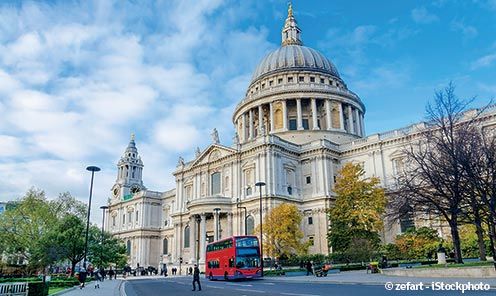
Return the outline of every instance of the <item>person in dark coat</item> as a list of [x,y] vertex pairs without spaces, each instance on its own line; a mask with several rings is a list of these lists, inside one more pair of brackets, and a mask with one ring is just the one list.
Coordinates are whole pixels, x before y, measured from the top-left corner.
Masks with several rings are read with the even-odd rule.
[[84,267],[82,268],[81,269],[79,273],[78,279],[80,283],[80,289],[84,288],[85,287],[85,283],[87,276],[87,272],[85,268]]
[[112,279],[114,275],[115,274],[113,269],[111,267],[108,273],[110,281],[111,279],[112,281]]
[[198,283],[198,290],[201,291],[200,276],[200,271],[196,263],[194,266],[193,277],[193,281],[192,283],[193,287],[192,291],[195,291],[196,289],[195,283]]
[[312,267],[312,263],[309,261],[307,261],[306,265],[307,275],[306,273],[307,277],[310,273],[311,274],[313,275]]
[[189,267],[189,275],[192,275],[193,273],[193,268],[191,267]]

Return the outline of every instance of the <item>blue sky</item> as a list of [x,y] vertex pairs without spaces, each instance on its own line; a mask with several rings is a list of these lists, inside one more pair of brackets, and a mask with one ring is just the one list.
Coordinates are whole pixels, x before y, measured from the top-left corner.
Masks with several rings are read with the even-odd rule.
[[[231,115],[235,105],[242,99],[253,70],[264,55],[279,46],[281,29],[287,12],[287,1],[230,1],[226,0],[194,1],[110,1],[1,1],[0,6],[0,135],[0,200],[10,200],[21,196],[31,186],[43,188],[51,198],[64,191],[69,191],[84,201],[88,195],[89,173],[84,170],[87,165],[99,165],[102,169],[95,181],[95,210],[107,200],[116,175],[115,165],[128,142],[131,132],[136,133],[137,145],[145,165],[144,182],[149,189],[162,191],[174,187],[173,171],[179,155],[190,160],[197,146],[203,149],[209,144],[211,129],[218,128],[222,144],[231,145],[233,133]],[[295,14],[300,27],[304,44],[322,52],[333,61],[349,88],[361,97],[367,108],[365,123],[368,134],[399,128],[423,119],[425,105],[435,91],[454,81],[459,97],[477,97],[474,106],[482,106],[496,96],[496,0],[476,1],[293,1]],[[94,220],[99,221],[99,212],[95,211]]]

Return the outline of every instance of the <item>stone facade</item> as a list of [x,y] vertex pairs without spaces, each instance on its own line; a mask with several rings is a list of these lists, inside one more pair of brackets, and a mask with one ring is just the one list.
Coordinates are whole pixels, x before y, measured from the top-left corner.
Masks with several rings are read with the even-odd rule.
[[[301,225],[305,240],[314,241],[309,252],[327,254],[332,251],[326,236],[329,223],[326,211],[334,202],[333,186],[338,169],[347,161],[363,164],[367,176],[378,176],[384,188],[390,186],[394,175],[401,167],[401,147],[411,141],[425,126],[421,123],[388,132],[366,136],[364,120],[365,106],[357,95],[349,90],[332,63],[320,53],[302,45],[299,28],[290,10],[282,32],[282,47],[267,55],[257,68],[244,98],[236,107],[232,119],[236,131],[233,144],[221,145],[216,130],[212,133],[212,144],[204,150],[196,153],[196,158],[187,162],[180,158],[174,173],[177,188],[164,192],[149,191],[145,188],[141,179],[142,164],[133,137],[118,165],[118,178],[112,190],[107,229],[125,241],[128,247],[131,266],[159,266],[164,263],[177,266],[181,263],[187,266],[198,262],[203,269],[206,243],[233,235],[252,234],[259,220],[261,193],[263,215],[279,204],[287,202],[295,204],[303,214]],[[448,235],[449,229],[434,216],[427,219],[413,219],[404,223],[427,224],[438,229],[441,235]],[[382,240],[389,243],[402,231],[399,223],[385,229]],[[496,108],[489,108],[480,119],[481,126],[496,124]],[[260,181],[267,183],[261,188],[254,185]]]

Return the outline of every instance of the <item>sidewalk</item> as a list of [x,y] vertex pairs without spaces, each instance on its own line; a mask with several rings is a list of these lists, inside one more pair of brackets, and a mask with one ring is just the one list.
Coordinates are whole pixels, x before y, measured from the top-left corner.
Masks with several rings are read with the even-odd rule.
[[389,282],[392,283],[405,283],[409,282],[413,283],[417,283],[421,282],[426,283],[436,282],[453,283],[469,283],[467,282],[476,283],[481,282],[485,284],[489,284],[492,288],[496,288],[496,278],[440,278],[412,277],[389,276],[382,274],[368,274],[364,271],[347,271],[334,274],[330,274],[326,277],[306,276],[293,276],[265,277],[266,280],[289,282],[312,283],[325,283],[348,284],[382,285]]
[[119,286],[124,282],[120,279],[115,280],[105,280],[104,282],[100,282],[100,289],[94,289],[94,282],[87,283],[85,288],[81,289],[77,287],[60,292],[54,295],[73,296],[120,296]]

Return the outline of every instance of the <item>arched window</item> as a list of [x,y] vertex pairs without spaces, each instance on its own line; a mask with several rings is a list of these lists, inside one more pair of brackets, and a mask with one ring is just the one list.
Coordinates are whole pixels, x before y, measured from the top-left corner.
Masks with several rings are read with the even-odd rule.
[[188,226],[186,226],[184,230],[184,248],[189,248],[190,246],[190,227]]
[[164,255],[168,254],[168,242],[167,238],[164,238],[163,241],[163,253]]
[[216,172],[211,175],[211,195],[221,194],[221,176],[220,172]]
[[131,241],[129,240],[128,239],[126,244],[127,250],[127,255],[129,256],[131,252]]
[[251,215],[246,218],[246,227],[247,235],[253,235],[254,229],[254,219]]

